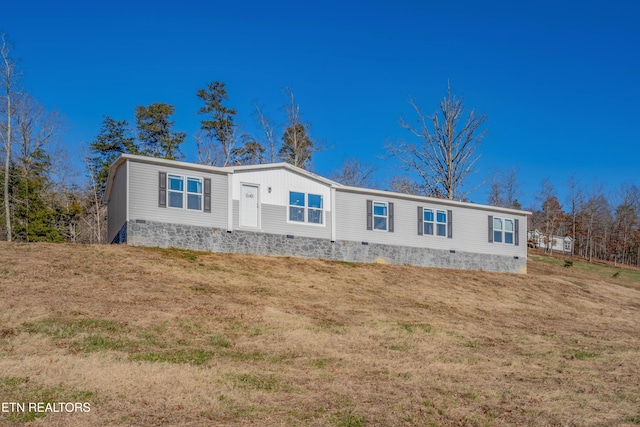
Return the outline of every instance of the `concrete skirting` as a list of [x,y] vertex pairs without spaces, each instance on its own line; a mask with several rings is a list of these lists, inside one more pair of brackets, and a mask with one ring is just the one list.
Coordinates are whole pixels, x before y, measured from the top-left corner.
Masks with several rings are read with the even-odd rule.
[[127,229],[117,233],[131,246],[169,247],[205,251],[264,255],[295,256],[352,262],[379,263],[485,271],[519,273],[526,273],[527,258],[509,256],[381,244],[364,242],[344,241],[332,241],[324,239],[243,231],[228,232],[222,229],[142,220],[134,220],[125,225]]

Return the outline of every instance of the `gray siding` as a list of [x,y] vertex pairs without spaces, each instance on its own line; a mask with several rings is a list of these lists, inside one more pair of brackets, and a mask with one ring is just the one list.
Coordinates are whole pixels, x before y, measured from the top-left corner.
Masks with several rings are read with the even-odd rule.
[[[358,241],[392,245],[397,245],[490,254],[522,257],[526,259],[526,215],[505,214],[491,211],[486,205],[478,208],[449,205],[435,201],[424,202],[395,197],[372,195],[336,190],[336,240]],[[420,236],[417,232],[417,206],[452,211],[452,238],[429,235]],[[517,219],[519,220],[519,245],[488,242],[488,215]],[[394,203],[394,232],[374,230],[367,230],[366,200]]]
[[[128,160],[129,166],[129,216],[131,221],[139,220],[146,220],[209,227],[226,228],[227,222],[228,178],[226,174],[212,173],[199,170],[193,170],[139,162]],[[166,207],[162,208],[158,206],[158,176],[159,172],[202,178],[210,178],[212,190],[211,199],[211,213]]]
[[126,162],[119,166],[116,171],[112,186],[111,196],[108,202],[107,219],[107,242],[111,243],[127,220],[126,216],[127,206],[126,207],[127,195],[126,187],[127,179],[127,173]]
[[[325,210],[324,217],[325,224],[322,226],[318,225],[293,223],[287,221],[287,211],[288,207],[268,204],[261,204],[260,215],[261,232],[273,234],[291,235],[305,237],[331,239],[331,212]],[[239,229],[239,201],[233,200],[233,226],[234,230]]]

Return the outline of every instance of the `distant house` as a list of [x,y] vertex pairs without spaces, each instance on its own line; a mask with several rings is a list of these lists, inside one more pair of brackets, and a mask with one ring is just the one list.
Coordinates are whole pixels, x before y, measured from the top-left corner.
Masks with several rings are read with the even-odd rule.
[[573,239],[568,236],[558,236],[554,235],[548,236],[537,229],[528,231],[527,236],[528,246],[543,249],[547,251],[553,251],[571,255],[573,247]]
[[108,206],[107,235],[109,242],[145,246],[171,247],[221,252],[300,256],[357,262],[378,262],[463,269],[525,273],[527,260],[526,229],[528,212],[524,211],[347,186],[285,163],[248,166],[217,167],[131,155],[122,155],[111,165],[105,198]]

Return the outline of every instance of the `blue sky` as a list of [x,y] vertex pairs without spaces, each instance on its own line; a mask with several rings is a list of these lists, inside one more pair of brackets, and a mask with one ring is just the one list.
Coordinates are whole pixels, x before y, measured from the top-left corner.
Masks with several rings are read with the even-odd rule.
[[[61,139],[75,158],[74,164],[81,170],[80,152],[97,134],[104,115],[133,122],[134,106],[164,101],[175,106],[176,129],[189,133],[183,150],[189,162],[197,159],[193,135],[199,125],[197,90],[214,80],[226,82],[230,106],[238,110],[238,121],[247,132],[257,131],[252,104],[258,102],[276,122],[284,122],[282,89],[291,86],[314,138],[331,148],[315,155],[313,170],[325,176],[337,168],[345,157],[355,157],[380,165],[376,178],[383,183],[399,171],[394,161],[381,159],[385,142],[412,136],[398,126],[399,117],[415,120],[407,100],[412,96],[425,112],[435,112],[449,82],[468,107],[488,116],[487,130],[477,174],[469,180],[472,187],[497,169],[517,168],[525,207],[531,204],[543,178],[552,180],[564,205],[565,183],[573,173],[587,190],[597,183],[606,185],[613,197],[622,182],[640,183],[640,139],[637,129],[640,110],[640,3],[632,1],[565,1],[483,2],[353,1],[291,2],[287,1],[183,2],[37,2],[11,2],[3,6],[0,28],[11,38],[27,90],[49,108],[56,108],[66,116],[67,131]],[[472,193],[470,200],[485,204],[488,185]]]

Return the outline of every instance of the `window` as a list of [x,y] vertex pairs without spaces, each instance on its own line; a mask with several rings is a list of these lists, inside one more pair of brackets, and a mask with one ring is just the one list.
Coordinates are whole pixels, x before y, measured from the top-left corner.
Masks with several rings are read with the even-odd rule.
[[[394,232],[394,202],[379,202],[371,200],[366,200],[366,230],[376,230],[381,231]],[[422,216],[422,212],[420,211],[420,219]]]
[[291,221],[314,224],[323,224],[323,195],[309,194],[290,191],[289,210],[289,221]]
[[289,220],[292,221],[304,222],[305,200],[305,194],[297,192],[290,192],[289,211]]
[[424,209],[423,212],[424,231],[424,235],[433,235],[434,233],[434,224],[435,220],[434,215],[434,211],[431,209]]
[[323,214],[323,201],[321,195],[309,194],[308,197],[308,223],[322,224]]
[[434,235],[442,237],[452,238],[452,211],[448,210],[441,210],[430,208],[423,208],[422,206],[418,206],[418,235],[428,235],[432,236]]
[[494,218],[493,223],[493,232],[494,236],[493,238],[494,242],[498,243],[502,243],[503,221],[501,218]]
[[490,242],[495,243],[499,243],[512,244],[516,246],[519,246],[518,237],[519,228],[518,225],[518,220],[516,219],[494,217],[490,216],[489,219],[489,223],[490,231],[489,229]]
[[381,202],[373,202],[373,216],[374,230],[380,230],[387,231],[388,209],[387,203]]
[[168,206],[183,209],[184,185],[184,181],[182,176],[168,174]]
[[511,219],[505,219],[504,222],[504,242],[508,244],[513,244],[514,240],[514,221]]
[[198,178],[187,177],[187,209],[194,210],[202,210],[202,198],[203,190],[202,179]]
[[446,237],[447,235],[447,211],[437,210],[436,218],[437,226],[437,235],[440,236]]
[[185,193],[185,179],[183,176],[168,174],[167,177],[168,183],[167,187],[168,187],[167,203],[169,207],[183,209],[185,206],[185,197],[186,199],[186,209],[202,211],[203,209],[203,180],[200,178],[187,177],[186,180],[187,184]]

